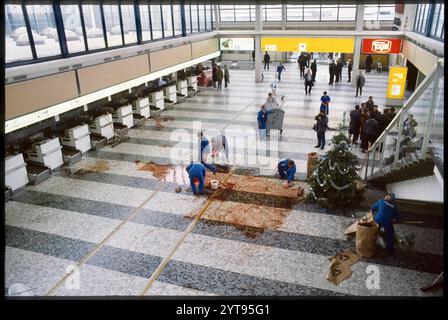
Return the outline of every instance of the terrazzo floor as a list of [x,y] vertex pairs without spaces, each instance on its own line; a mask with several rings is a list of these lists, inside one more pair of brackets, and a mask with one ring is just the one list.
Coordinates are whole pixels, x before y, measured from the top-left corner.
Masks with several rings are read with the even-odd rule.
[[[356,104],[366,100],[371,94],[382,110],[387,82],[387,73],[366,75],[366,86],[362,98],[356,98],[344,72],[344,82],[331,86],[327,84],[327,66],[319,65],[317,83],[310,96],[303,96],[303,82],[298,78],[297,64],[286,64],[281,83],[277,83],[277,94],[287,96],[282,109],[286,110],[283,136],[276,142],[277,132],[273,130],[266,152],[253,134],[256,130],[256,113],[269,91],[273,73],[265,73],[265,82],[254,84],[254,70],[231,70],[230,86],[219,91],[212,88],[202,88],[200,93],[163,111],[158,122],[150,119],[144,126],[129,130],[130,139],[116,146],[88,152],[79,163],[54,173],[52,177],[39,185],[26,187],[24,191],[6,204],[5,294],[21,290],[24,296],[130,296],[189,295],[326,296],[343,295],[366,296],[427,296],[442,295],[441,291],[424,293],[419,288],[433,281],[443,268],[443,220],[441,216],[403,213],[403,220],[422,221],[418,224],[406,223],[397,225],[396,232],[399,237],[412,235],[415,239],[413,247],[399,245],[394,255],[388,257],[381,247],[372,259],[362,259],[352,267],[353,275],[337,286],[326,280],[330,257],[346,249],[355,250],[355,242],[344,235],[344,230],[357,218],[365,214],[365,210],[327,210],[305,203],[294,196],[296,190],[283,190],[280,181],[273,177],[278,160],[288,158],[296,160],[298,180],[305,178],[307,153],[315,150],[316,138],[312,127],[322,91],[327,90],[332,100],[328,126],[335,128]],[[196,197],[191,194],[184,170],[185,164],[198,157],[196,132],[202,128],[210,139],[218,131],[230,136],[237,130],[246,134],[247,140],[230,139],[232,171],[217,174],[218,178],[233,187]],[[368,265],[379,269],[379,289],[367,289]],[[148,171],[141,165],[153,161]],[[327,131],[328,142],[336,131]],[[306,187],[305,183],[298,181],[295,187]],[[362,159],[362,155],[356,147],[353,151]],[[249,174],[258,174],[263,177],[253,178]],[[423,107],[414,111],[425,113]],[[174,192],[180,185],[182,192]]]

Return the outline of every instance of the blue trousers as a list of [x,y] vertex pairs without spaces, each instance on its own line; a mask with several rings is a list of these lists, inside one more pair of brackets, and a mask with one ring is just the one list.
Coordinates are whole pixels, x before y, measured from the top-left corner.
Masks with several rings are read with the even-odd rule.
[[387,252],[391,253],[393,251],[394,245],[394,228],[392,224],[381,224],[377,222],[379,226],[379,228],[383,228],[386,234],[386,248]]
[[[203,191],[204,183],[204,179],[203,179],[200,177],[198,177],[190,176],[190,183],[191,189],[193,193],[193,194],[202,193]],[[199,185],[197,190],[195,185],[194,181],[195,177],[198,181],[199,179]]]
[[325,146],[325,132],[319,133],[318,131],[317,136],[318,142],[318,146],[320,146],[322,148],[326,147]]
[[284,168],[286,167],[279,164],[278,166],[278,170],[280,177],[281,178],[283,179],[287,177],[287,168]]

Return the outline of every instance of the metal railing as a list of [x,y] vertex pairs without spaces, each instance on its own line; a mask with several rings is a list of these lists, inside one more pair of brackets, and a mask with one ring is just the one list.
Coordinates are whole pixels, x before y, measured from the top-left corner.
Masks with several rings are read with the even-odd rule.
[[[428,155],[428,146],[430,139],[432,122],[437,103],[439,92],[439,83],[442,76],[443,78],[443,59],[439,59],[437,64],[432,71],[421,83],[403,105],[383,132],[379,136],[374,143],[369,146],[359,172],[362,177],[364,170],[364,179],[366,180],[375,173],[383,174],[385,169],[386,165],[392,165],[391,169],[395,169],[400,164],[400,152],[402,152],[403,126],[409,111],[413,107],[424,92],[432,86],[430,103],[427,110],[423,116],[424,123],[420,153],[420,158],[425,159]],[[393,136],[397,138],[392,144],[387,144],[387,138]],[[389,160],[387,164],[385,162],[386,153],[389,153]],[[389,149],[386,147],[389,145],[393,146]],[[394,161],[390,162],[391,158]],[[379,152],[379,158],[377,158]]]

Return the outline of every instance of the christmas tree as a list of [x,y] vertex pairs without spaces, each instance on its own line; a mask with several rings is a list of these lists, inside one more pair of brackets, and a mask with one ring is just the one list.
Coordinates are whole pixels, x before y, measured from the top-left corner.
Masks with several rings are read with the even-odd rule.
[[312,202],[316,202],[325,207],[343,207],[357,202],[360,198],[361,191],[358,184],[362,181],[358,174],[359,166],[359,162],[357,156],[350,151],[350,141],[344,133],[341,132],[333,137],[332,142],[333,148],[326,153],[322,158],[313,174],[309,177],[308,182],[310,189],[308,200]]

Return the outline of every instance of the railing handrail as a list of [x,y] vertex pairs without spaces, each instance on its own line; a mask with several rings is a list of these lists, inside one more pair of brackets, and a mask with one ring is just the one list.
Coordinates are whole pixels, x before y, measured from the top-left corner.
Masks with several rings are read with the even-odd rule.
[[402,113],[407,111],[414,105],[416,101],[424,91],[428,88],[435,76],[438,70],[442,66],[440,66],[439,61],[431,72],[422,82],[400,109],[396,115],[386,128],[380,135],[367,151],[367,152],[371,152],[382,140],[385,135],[400,121]]

